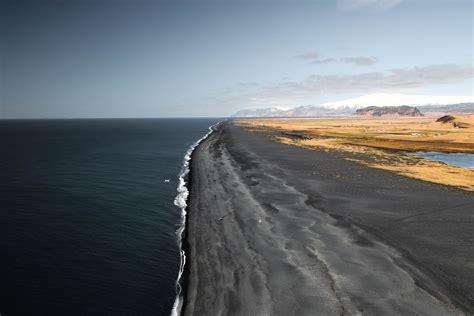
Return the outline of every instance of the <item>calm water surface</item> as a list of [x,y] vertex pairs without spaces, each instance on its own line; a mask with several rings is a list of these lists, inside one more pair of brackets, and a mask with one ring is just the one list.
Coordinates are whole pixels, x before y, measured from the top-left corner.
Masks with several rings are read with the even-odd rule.
[[449,165],[454,166],[467,168],[474,169],[474,154],[464,153],[451,153],[429,152],[418,152],[417,154],[427,159],[432,160],[443,162]]
[[186,149],[206,132],[209,125],[216,123],[216,119],[126,119],[120,120],[54,120],[0,121],[1,152],[0,159],[1,176],[0,183],[0,315],[168,315],[175,299],[175,285],[180,260],[175,231],[180,220],[180,211],[172,204],[176,195],[177,179]]

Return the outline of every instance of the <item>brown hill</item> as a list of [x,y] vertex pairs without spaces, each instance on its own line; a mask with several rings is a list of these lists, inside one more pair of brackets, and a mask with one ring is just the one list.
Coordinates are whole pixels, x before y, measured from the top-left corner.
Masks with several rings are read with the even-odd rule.
[[437,123],[447,124],[451,125],[456,128],[468,128],[472,125],[468,123],[470,119],[472,120],[470,116],[463,118],[463,121],[460,121],[458,118],[451,115],[444,115],[436,120]]
[[450,123],[455,121],[457,119],[454,116],[450,115],[445,115],[441,117],[436,120],[436,122],[446,123]]

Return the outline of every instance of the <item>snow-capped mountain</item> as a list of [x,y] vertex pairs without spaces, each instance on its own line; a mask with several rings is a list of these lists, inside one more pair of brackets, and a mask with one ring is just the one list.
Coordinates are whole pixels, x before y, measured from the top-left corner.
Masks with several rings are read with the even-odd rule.
[[474,103],[474,96],[435,96],[417,95],[395,94],[378,93],[376,94],[370,94],[355,98],[348,99],[340,101],[323,103],[321,106],[331,108],[350,107],[354,109],[370,106],[399,106],[403,105],[414,106],[442,105],[466,103]]
[[474,96],[433,96],[377,93],[379,94],[372,94],[340,101],[324,103],[320,105],[306,105],[288,109],[279,107],[271,108],[241,110],[232,115],[232,117],[307,117],[324,116],[347,115],[353,114],[355,110],[371,106],[400,106],[405,105],[418,107],[423,112],[457,112],[474,113]]

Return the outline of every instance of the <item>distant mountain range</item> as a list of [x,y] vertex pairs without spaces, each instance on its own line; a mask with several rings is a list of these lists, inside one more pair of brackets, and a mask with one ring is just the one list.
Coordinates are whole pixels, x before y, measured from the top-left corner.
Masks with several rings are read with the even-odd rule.
[[348,115],[352,114],[355,110],[349,108],[331,109],[320,106],[307,105],[305,106],[300,106],[292,109],[286,110],[279,109],[275,108],[251,109],[245,110],[241,110],[233,114],[232,117],[309,117],[320,116],[343,115]]
[[343,115],[349,115],[353,113],[355,109],[347,107],[335,109],[328,108],[321,106],[305,105],[290,109],[272,108],[256,109],[242,110],[237,112],[232,115],[232,117],[307,117],[320,116]]
[[241,110],[233,114],[232,117],[304,117],[327,116],[352,115],[358,109],[370,106],[416,106],[422,113],[437,112],[448,113],[452,112],[457,113],[474,113],[474,96],[429,96],[415,95],[393,94],[372,94],[364,96],[341,101],[324,103],[320,105],[306,105],[297,107],[290,109],[280,108],[269,108]]
[[464,103],[445,105],[429,105],[422,107],[423,111],[428,112],[441,112],[445,113],[449,112],[464,113],[474,113],[474,102],[467,102],[469,103]]

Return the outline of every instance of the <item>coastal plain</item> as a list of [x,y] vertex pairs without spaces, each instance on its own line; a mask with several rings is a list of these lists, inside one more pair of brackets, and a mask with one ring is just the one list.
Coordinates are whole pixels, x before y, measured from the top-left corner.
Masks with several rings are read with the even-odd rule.
[[382,169],[413,178],[456,187],[465,190],[474,191],[474,170],[427,159],[412,153],[423,152],[435,152],[474,155],[474,115],[446,116],[446,121],[437,120],[438,116],[430,116],[424,117],[398,117],[384,118],[362,117],[352,117],[309,119],[266,119],[238,120],[237,124],[251,131],[256,132],[270,130],[274,132],[273,138],[279,142],[308,149],[319,150],[336,151],[345,153],[345,159],[353,161],[374,168]]
[[410,178],[345,159],[348,154],[342,151],[309,150],[300,146],[289,146],[274,139],[278,134],[272,129],[250,131],[237,121],[229,121],[222,124],[195,149],[191,162],[190,189],[186,233],[186,280],[182,315],[471,315],[474,311],[474,267],[472,263],[474,252],[474,213],[474,193],[460,189]]

